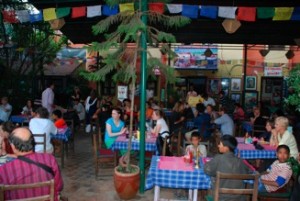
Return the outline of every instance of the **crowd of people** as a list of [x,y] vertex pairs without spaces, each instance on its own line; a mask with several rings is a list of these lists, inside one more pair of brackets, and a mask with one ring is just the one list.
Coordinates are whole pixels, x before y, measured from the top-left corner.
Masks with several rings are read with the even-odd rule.
[[[222,90],[216,100],[205,93],[200,95],[191,87],[185,97],[181,94],[181,99],[177,101],[168,117],[165,116],[163,105],[151,98],[146,102],[146,124],[147,130],[157,137],[156,143],[159,155],[163,155],[163,141],[171,142],[170,136],[175,136],[182,135],[184,140],[181,145],[184,150],[181,154],[198,154],[203,157],[210,156],[214,158],[204,166],[205,173],[214,177],[217,171],[229,173],[248,173],[249,169],[242,160],[236,156],[234,152],[237,146],[236,136],[238,130],[245,139],[254,137],[277,148],[277,154],[278,160],[269,162],[272,168],[268,173],[261,176],[260,191],[272,192],[284,186],[290,179],[292,171],[286,162],[290,156],[298,160],[299,152],[294,135],[288,129],[290,120],[282,114],[262,115],[260,107],[254,107],[251,115],[247,116],[240,104],[231,102]],[[135,117],[133,122],[136,130],[140,116],[140,112],[135,106],[132,112],[131,99],[125,99],[113,105],[111,97],[99,99],[96,92],[92,90],[86,99],[82,98],[79,87],[75,87],[70,99],[70,107],[66,109],[55,105],[54,84],[52,83],[42,92],[41,105],[34,105],[32,101],[28,100],[20,113],[30,116],[29,128],[18,128],[8,120],[12,109],[6,97],[1,99],[0,121],[3,123],[0,127],[0,155],[8,155],[16,159],[6,165],[0,167],[0,183],[17,184],[22,181],[10,179],[15,176],[27,181],[32,177],[31,181],[46,180],[51,177],[55,179],[57,196],[62,189],[62,179],[55,158],[51,155],[54,151],[53,142],[50,136],[57,134],[59,129],[67,127],[64,118],[72,118],[78,127],[84,126],[85,133],[89,133],[93,128],[92,120],[97,123],[104,134],[104,142],[108,150],[118,137],[128,131],[131,113]],[[54,173],[50,173],[37,168],[36,165],[26,163],[20,158],[25,157],[51,167]],[[39,133],[46,133],[46,154],[43,145],[37,145],[33,143],[41,140],[32,136]],[[203,145],[199,143],[202,141],[211,142],[216,137],[214,146],[218,149],[218,153],[212,153]],[[224,181],[219,186],[230,188],[239,187],[241,183]],[[25,168],[25,172],[19,171],[12,176],[8,169]],[[259,133],[254,132],[255,126],[265,126],[265,132]],[[17,195],[11,195],[11,199],[19,198],[22,194],[18,191]],[[166,151],[166,155],[173,155],[169,145]],[[196,103],[190,104],[190,98],[198,99]],[[121,150],[122,156],[127,150]],[[39,179],[37,173],[42,175]],[[220,199],[226,200],[226,196]]]

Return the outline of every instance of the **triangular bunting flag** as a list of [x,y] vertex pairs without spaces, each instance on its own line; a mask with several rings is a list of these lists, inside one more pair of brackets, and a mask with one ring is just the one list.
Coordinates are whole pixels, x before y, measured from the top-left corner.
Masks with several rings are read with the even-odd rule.
[[102,15],[101,10],[101,5],[98,5],[94,6],[88,6],[87,9],[87,17],[90,18],[98,16],[101,16]]
[[292,7],[276,7],[275,10],[275,14],[273,18],[274,21],[286,20],[290,20],[294,8]]
[[16,16],[15,10],[3,10],[2,13],[3,17],[3,21],[5,22],[12,23],[17,23],[19,22]]
[[294,7],[294,10],[291,17],[291,20],[300,20],[300,7]]
[[257,7],[257,18],[262,19],[273,18],[274,14],[275,14],[275,10],[274,7]]
[[72,8],[72,12],[71,17],[74,18],[85,17],[86,15],[86,6],[82,6],[80,7],[74,7]]
[[69,7],[63,7],[61,8],[57,8],[56,11],[57,18],[62,18],[67,16],[70,15],[71,8]]
[[233,19],[237,18],[236,17],[236,11],[237,7],[226,7],[220,6],[218,10],[218,16],[222,18]]
[[167,4],[168,9],[170,13],[175,14],[182,12],[182,4]]
[[34,12],[30,13],[30,21],[31,23],[38,22],[43,20],[43,14],[41,10],[37,11],[39,12]]
[[217,18],[218,8],[217,6],[201,6],[200,12],[200,16],[206,17],[210,18],[215,19]]
[[30,21],[30,17],[29,12],[28,10],[17,10],[16,13],[17,17],[20,22],[21,23],[28,22]]
[[198,18],[199,6],[197,5],[185,5],[185,3],[182,7],[182,15],[190,18],[194,18],[194,19]]
[[102,8],[102,14],[106,16],[116,15],[118,12],[118,7],[117,5],[113,6],[103,5]]
[[57,19],[55,8],[45,8],[47,9],[43,9],[43,15],[44,21],[48,21],[50,20]]
[[154,3],[148,3],[149,10],[155,12],[162,14],[164,13],[165,5],[164,3],[156,2]]
[[119,4],[119,8],[120,12],[123,12],[128,11],[133,13],[134,9],[134,3],[121,3],[123,4]]
[[255,21],[256,13],[256,8],[254,7],[238,7],[238,12],[237,19],[243,21],[248,21],[252,22]]

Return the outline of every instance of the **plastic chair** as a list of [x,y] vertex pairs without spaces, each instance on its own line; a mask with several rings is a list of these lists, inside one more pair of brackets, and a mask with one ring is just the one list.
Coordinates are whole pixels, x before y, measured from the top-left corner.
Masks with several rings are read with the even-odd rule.
[[[41,182],[34,183],[28,184],[9,185],[5,185],[1,184],[0,187],[0,201],[42,201],[48,200],[49,201],[54,201],[54,181],[52,178],[52,180]],[[38,196],[19,199],[10,200],[4,199],[5,197],[5,192],[9,191],[12,192],[18,190],[24,190],[29,189],[40,188],[42,187],[49,187],[49,193],[45,195]]]
[[[258,191],[258,184],[259,174],[236,174],[222,173],[218,171],[217,173],[215,186],[214,197],[214,198],[211,196],[206,196],[206,200],[209,201],[214,201],[212,200],[218,201],[219,199],[219,194],[223,194],[242,195],[252,195],[252,201],[257,201]],[[235,180],[254,180],[253,187],[254,188],[247,188],[245,187],[240,189],[224,188],[220,188],[220,180],[222,179]]]

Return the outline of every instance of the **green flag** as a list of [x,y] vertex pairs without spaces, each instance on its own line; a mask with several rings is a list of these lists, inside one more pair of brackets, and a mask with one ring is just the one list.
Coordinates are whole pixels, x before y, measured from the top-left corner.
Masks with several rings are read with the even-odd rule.
[[69,15],[70,13],[70,7],[64,7],[60,8],[57,8],[56,11],[57,18],[62,18]]
[[275,11],[274,7],[257,7],[257,18],[264,19],[269,18],[273,18],[274,14],[275,16]]

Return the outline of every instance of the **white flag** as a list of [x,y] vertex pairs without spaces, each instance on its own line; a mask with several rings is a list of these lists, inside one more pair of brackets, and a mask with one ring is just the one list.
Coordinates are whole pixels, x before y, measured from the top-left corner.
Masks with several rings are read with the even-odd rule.
[[90,18],[98,16],[101,16],[102,15],[101,10],[101,5],[98,5],[94,6],[88,6],[87,9],[87,17]]
[[168,9],[170,13],[178,13],[182,12],[182,4],[167,4]]
[[18,19],[21,23],[28,22],[30,21],[30,17],[29,12],[28,10],[16,10],[16,15]]
[[227,7],[219,6],[218,15],[219,17],[224,18],[231,19],[235,19],[236,17],[236,13],[235,15],[237,7]]

